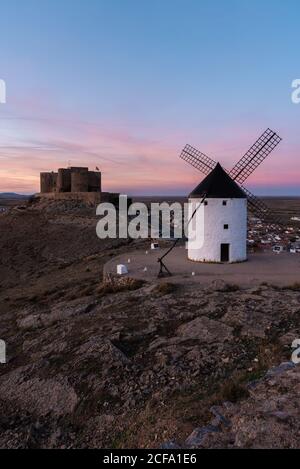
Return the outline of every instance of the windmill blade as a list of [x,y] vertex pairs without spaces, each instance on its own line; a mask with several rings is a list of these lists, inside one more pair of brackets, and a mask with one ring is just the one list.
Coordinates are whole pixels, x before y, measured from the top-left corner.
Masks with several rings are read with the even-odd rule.
[[206,155],[193,147],[189,145],[186,145],[183,150],[180,156],[183,160],[187,162],[200,171],[206,175],[210,173],[213,170],[217,163]]
[[[243,178],[237,177],[236,179],[232,176],[232,172],[244,159],[251,149],[235,166],[231,172],[226,171],[241,187],[247,196],[249,207],[256,216],[264,221],[268,222],[273,226],[277,225],[282,226],[283,222],[279,219],[263,201],[257,197],[244,187],[240,181]],[[183,150],[179,158],[181,158],[206,175],[208,174],[213,170],[217,163],[206,155],[193,147],[189,145],[186,145]],[[265,143],[264,142],[265,147],[260,146],[260,151],[257,146],[256,152],[263,151],[264,153],[264,148],[274,145],[273,149],[282,139],[268,128],[267,131],[260,137],[256,143],[260,141],[263,137],[266,138],[268,132],[268,137]],[[267,154],[258,161],[256,165],[248,174],[245,179],[251,174],[254,170],[272,150],[272,148]],[[274,144],[278,139],[278,143]],[[254,165],[254,158],[252,161]]]
[[244,191],[247,196],[247,199],[249,204],[249,208],[253,214],[262,220],[273,225],[278,225],[282,227],[283,223],[280,219],[261,199],[257,197],[253,194],[247,189],[241,185],[242,190]]
[[235,181],[241,184],[247,179],[250,175],[274,149],[278,145],[282,139],[275,132],[268,128],[258,139],[246,153],[238,162],[232,169],[229,174]]

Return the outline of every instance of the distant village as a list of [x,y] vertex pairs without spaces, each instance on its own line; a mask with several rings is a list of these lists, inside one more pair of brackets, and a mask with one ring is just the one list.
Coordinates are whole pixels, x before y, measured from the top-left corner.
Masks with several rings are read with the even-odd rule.
[[[277,225],[275,228],[270,222],[270,224],[263,222],[258,218],[254,217],[250,214],[248,224],[248,231],[247,244],[250,251],[261,250],[271,250],[278,253],[284,252],[296,253],[300,253],[300,229],[295,225],[287,226],[280,230]],[[291,221],[294,223],[300,221],[300,217],[291,217]]]

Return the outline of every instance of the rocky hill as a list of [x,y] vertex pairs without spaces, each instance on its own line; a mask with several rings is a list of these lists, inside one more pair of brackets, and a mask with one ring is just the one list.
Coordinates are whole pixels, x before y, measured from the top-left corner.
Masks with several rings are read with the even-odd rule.
[[13,209],[0,215],[0,306],[1,310],[0,337],[7,342],[8,363],[0,366],[0,448],[182,447],[297,447],[299,439],[299,409],[298,400],[300,381],[299,369],[289,364],[277,369],[281,363],[290,361],[292,340],[300,337],[300,285],[282,289],[264,284],[245,289],[215,281],[207,288],[175,284],[171,281],[152,284],[131,280],[102,280],[102,265],[113,255],[136,248],[136,242],[100,241],[95,234],[96,219],[92,209],[83,207],[47,207],[37,204],[21,210]]

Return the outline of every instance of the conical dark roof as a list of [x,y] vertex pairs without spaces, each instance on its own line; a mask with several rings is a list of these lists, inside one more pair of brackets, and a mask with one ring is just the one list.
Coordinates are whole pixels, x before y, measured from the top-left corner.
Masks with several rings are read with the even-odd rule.
[[205,179],[193,190],[189,196],[191,198],[203,197],[206,193],[207,198],[246,198],[246,194],[244,192],[231,177],[227,174],[218,162],[216,166]]

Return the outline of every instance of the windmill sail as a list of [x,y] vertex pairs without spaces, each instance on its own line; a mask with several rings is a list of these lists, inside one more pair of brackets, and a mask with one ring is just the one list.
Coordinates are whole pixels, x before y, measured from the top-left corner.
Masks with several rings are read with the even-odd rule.
[[241,159],[236,164],[232,169],[229,174],[236,182],[242,184],[264,160],[282,140],[275,132],[268,128],[257,140]]
[[247,189],[241,185],[240,185],[243,190],[247,196],[248,204],[249,204],[249,208],[255,216],[259,218],[263,221],[268,222],[272,225],[281,225],[284,223],[276,215],[261,199],[257,197],[253,194]]
[[193,147],[189,145],[186,145],[183,150],[180,156],[183,160],[190,164],[198,170],[202,172],[203,174],[207,175],[216,167],[217,163],[206,155]]

